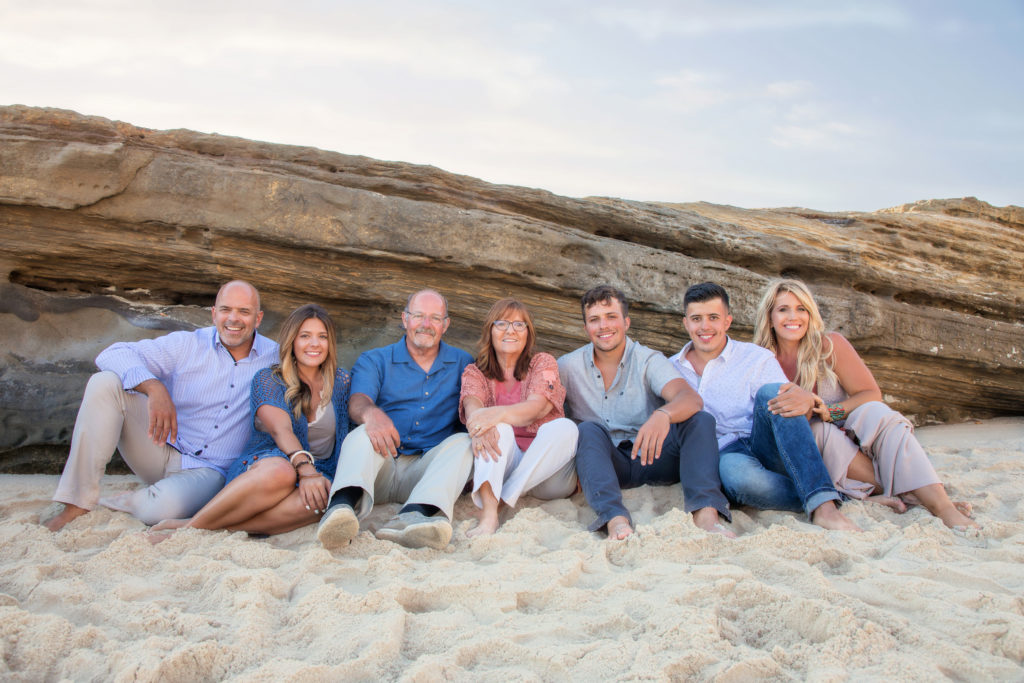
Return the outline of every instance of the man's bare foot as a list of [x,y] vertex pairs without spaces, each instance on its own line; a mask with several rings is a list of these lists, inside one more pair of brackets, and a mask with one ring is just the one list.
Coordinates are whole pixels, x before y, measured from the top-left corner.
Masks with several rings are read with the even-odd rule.
[[492,516],[488,515],[482,515],[478,521],[477,525],[472,529],[466,532],[467,537],[473,537],[494,534],[500,524],[497,515]]
[[181,519],[171,519],[163,520],[152,527],[149,531],[154,532],[179,529],[188,525],[192,518],[185,518]]
[[879,495],[867,497],[867,501],[888,507],[900,514],[905,513],[908,508],[906,504],[897,496],[890,497]]
[[833,501],[827,501],[812,512],[811,519],[812,523],[826,529],[832,530],[855,531],[862,531],[862,529],[844,515],[841,512]]
[[52,532],[58,531],[71,521],[89,512],[87,509],[68,503],[64,503],[64,510],[42,524]]
[[608,538],[612,540],[624,540],[634,533],[629,521],[625,516],[615,516],[607,523]]
[[698,527],[708,532],[722,535],[728,538],[736,538],[736,534],[719,521],[719,512],[711,506],[692,512],[694,524]]

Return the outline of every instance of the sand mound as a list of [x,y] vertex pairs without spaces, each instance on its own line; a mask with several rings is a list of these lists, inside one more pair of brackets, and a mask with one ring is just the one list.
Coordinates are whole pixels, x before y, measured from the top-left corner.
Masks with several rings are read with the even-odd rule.
[[[350,547],[333,555],[318,546],[313,527],[261,541],[239,533],[186,530],[155,547],[146,542],[143,525],[121,513],[97,510],[53,535],[37,523],[57,482],[55,476],[0,476],[0,678],[16,681],[69,680],[435,680],[756,679],[1021,679],[1024,671],[1024,418],[920,429],[919,435],[954,499],[970,500],[985,529],[981,536],[956,535],[919,507],[901,515],[881,506],[851,501],[843,509],[866,533],[824,532],[790,513],[735,511],[736,541],[703,534],[682,511],[679,487],[637,489],[625,493],[639,532],[625,543],[610,543],[584,529],[593,516],[582,497],[543,503],[527,498],[494,537],[468,540],[474,508],[466,496],[457,504],[455,541],[445,551],[409,550],[376,539],[368,532],[388,518],[396,506],[378,508]],[[105,479],[106,493],[139,485],[131,476]]]

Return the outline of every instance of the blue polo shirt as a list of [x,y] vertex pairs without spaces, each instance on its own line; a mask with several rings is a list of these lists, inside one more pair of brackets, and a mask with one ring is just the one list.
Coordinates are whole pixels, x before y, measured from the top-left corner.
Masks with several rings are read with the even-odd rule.
[[462,427],[458,414],[462,372],[474,360],[467,352],[440,342],[438,354],[428,372],[424,372],[410,355],[404,337],[395,344],[366,351],[360,355],[352,370],[351,394],[364,393],[391,419],[400,436],[399,454],[417,454],[429,450]]

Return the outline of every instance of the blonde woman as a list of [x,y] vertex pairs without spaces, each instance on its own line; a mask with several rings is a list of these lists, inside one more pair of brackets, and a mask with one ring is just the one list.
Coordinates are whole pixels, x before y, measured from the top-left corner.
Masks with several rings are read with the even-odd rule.
[[557,361],[548,353],[534,353],[535,333],[531,316],[524,304],[513,298],[498,300],[491,308],[482,329],[475,363],[467,366],[462,375],[460,415],[471,437],[474,457],[472,501],[483,510],[477,525],[466,534],[472,536],[494,533],[499,525],[499,508],[502,502],[512,508],[524,492],[543,499],[568,497],[575,491],[577,480],[573,462],[578,434],[577,426],[563,415],[565,390],[559,379]]
[[[336,467],[340,446],[349,429],[348,406],[350,379],[348,371],[337,367],[335,327],[327,311],[317,304],[306,304],[292,312],[282,326],[280,337],[280,363],[257,373],[252,380],[250,402],[254,430],[244,452],[229,469],[225,487],[190,519],[164,521],[152,528],[156,531],[185,527],[238,530],[263,534],[283,533],[317,521],[326,508],[332,478]],[[153,536],[157,542],[165,536]]]
[[788,379],[815,395],[812,418],[812,431],[837,490],[849,497],[864,499],[870,497],[901,512],[906,510],[905,502],[922,504],[949,527],[962,528],[979,525],[969,517],[970,505],[951,501],[906,418],[886,405],[874,377],[850,343],[838,332],[825,332],[822,317],[809,289],[799,280],[784,279],[771,282],[760,300],[756,317],[754,342],[773,351]]

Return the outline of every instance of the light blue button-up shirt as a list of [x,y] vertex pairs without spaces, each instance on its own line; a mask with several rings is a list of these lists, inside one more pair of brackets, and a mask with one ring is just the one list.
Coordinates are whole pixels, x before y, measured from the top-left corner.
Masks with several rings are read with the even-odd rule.
[[720,450],[737,439],[750,437],[755,396],[763,385],[771,383],[785,383],[789,381],[772,352],[758,345],[727,338],[726,345],[720,355],[708,362],[703,371],[702,375],[698,375],[685,355],[692,346],[692,341],[687,343],[680,352],[671,357],[671,362],[676,370],[701,397],[704,402],[704,409],[716,419],[716,434]]
[[252,428],[249,404],[251,381],[256,372],[279,361],[277,343],[256,333],[250,354],[237,362],[221,343],[214,326],[191,331],[177,331],[155,339],[115,343],[99,354],[95,361],[100,370],[111,371],[119,376],[125,389],[130,390],[148,379],[158,379],[166,386],[177,411],[177,440],[170,444],[182,454],[181,469],[211,467],[223,473],[243,451]]
[[567,416],[578,422],[590,421],[602,424],[609,432],[614,443],[634,439],[639,429],[657,408],[666,403],[660,394],[667,383],[678,378],[678,374],[663,354],[640,344],[627,337],[625,350],[612,383],[606,391],[602,374],[595,364],[592,343],[562,356],[558,360],[560,378],[566,390],[565,412]]

